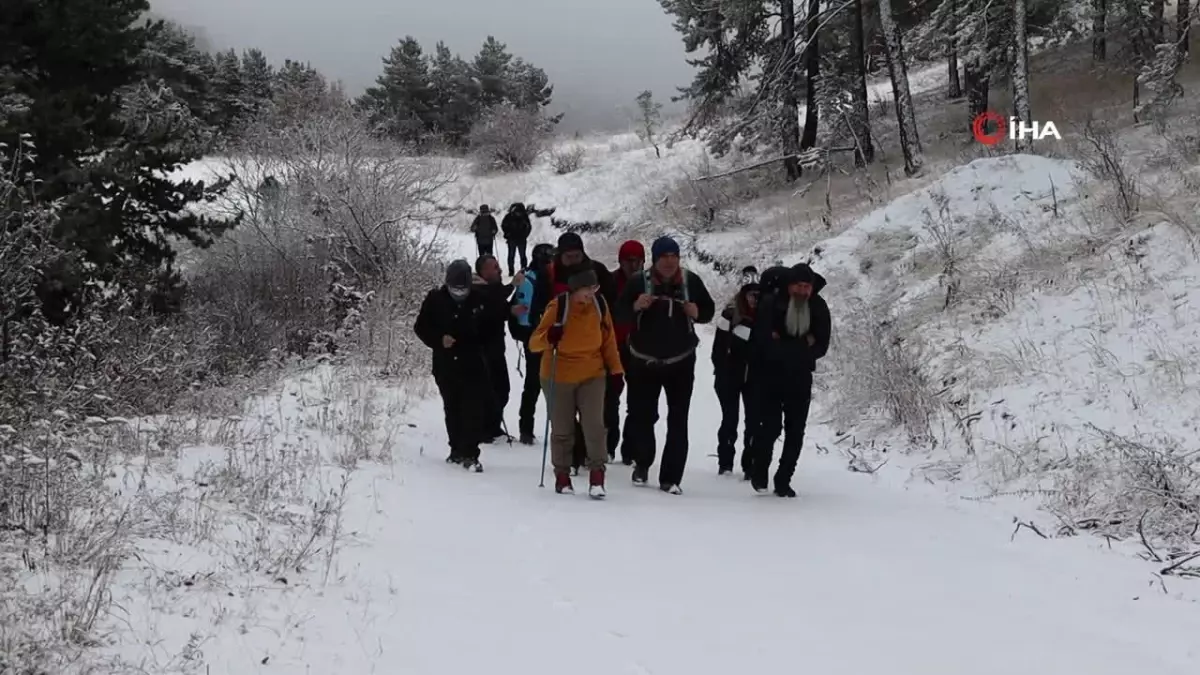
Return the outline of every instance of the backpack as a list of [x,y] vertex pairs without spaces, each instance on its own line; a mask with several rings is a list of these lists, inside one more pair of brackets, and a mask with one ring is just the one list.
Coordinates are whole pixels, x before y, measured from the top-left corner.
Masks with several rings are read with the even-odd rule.
[[[554,325],[560,327],[565,327],[568,312],[569,300],[569,293],[561,293],[556,297],[557,303],[557,309],[556,320]],[[601,326],[602,331],[606,331],[604,319],[607,315],[608,310],[608,306],[602,295],[597,294],[592,297],[600,316]]]
[[[525,273],[525,279],[517,290],[516,306],[526,306],[527,310],[531,308],[533,296],[537,275],[535,271],[530,270]],[[530,320],[529,311],[517,317],[518,324],[523,327],[530,327]]]

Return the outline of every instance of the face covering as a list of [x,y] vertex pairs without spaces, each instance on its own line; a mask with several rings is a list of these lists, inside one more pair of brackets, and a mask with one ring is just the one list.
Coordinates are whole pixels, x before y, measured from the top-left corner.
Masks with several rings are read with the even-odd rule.
[[455,301],[460,302],[466,299],[470,292],[470,287],[465,287],[461,288],[455,287],[448,288],[450,294]]

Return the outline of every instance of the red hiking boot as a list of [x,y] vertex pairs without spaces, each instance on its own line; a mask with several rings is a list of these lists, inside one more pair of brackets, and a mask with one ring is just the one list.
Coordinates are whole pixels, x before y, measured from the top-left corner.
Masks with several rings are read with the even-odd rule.
[[591,469],[589,479],[589,496],[594,499],[602,499],[606,497],[605,480],[605,469]]
[[555,473],[555,492],[559,494],[574,494],[571,477],[568,473]]

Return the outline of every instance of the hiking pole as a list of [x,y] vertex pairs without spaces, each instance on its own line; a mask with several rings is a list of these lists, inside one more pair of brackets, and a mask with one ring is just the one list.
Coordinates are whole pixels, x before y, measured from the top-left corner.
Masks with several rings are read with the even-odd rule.
[[554,394],[557,358],[557,347],[555,347],[552,353],[552,357],[548,390],[546,395],[547,411],[547,416],[545,425],[541,471],[541,479],[539,485],[540,489],[545,487],[545,472],[547,460],[550,435],[551,421]]

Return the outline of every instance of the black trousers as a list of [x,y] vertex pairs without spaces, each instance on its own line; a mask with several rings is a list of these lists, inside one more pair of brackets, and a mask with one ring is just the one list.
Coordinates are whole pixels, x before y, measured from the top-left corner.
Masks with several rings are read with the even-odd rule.
[[753,437],[751,474],[754,488],[766,488],[774,445],[782,433],[784,437],[783,447],[774,481],[776,486],[790,486],[801,453],[811,400],[812,384],[812,373],[805,373],[798,375],[764,377],[760,385],[755,388],[755,402],[758,427]]
[[542,352],[531,352],[526,344],[524,347],[525,371],[519,411],[519,434],[524,435],[534,435],[535,418],[537,402],[541,392],[540,369]]
[[721,408],[722,418],[717,434],[718,446],[718,469],[732,469],[734,465],[740,413],[743,408],[745,413],[745,424],[742,436],[742,451],[741,468],[743,472],[750,473],[753,438],[757,421],[752,387],[747,383],[744,373],[720,373],[715,380],[715,391]]
[[478,386],[477,379],[483,373],[437,373],[435,379],[444,407],[445,422],[451,457],[457,459],[478,459],[480,455],[479,439],[483,425],[483,414],[487,391]]
[[[622,431],[620,411],[620,400],[625,388],[625,378],[621,376],[610,376],[607,384],[604,415],[607,437],[607,450],[610,457],[615,459],[619,445],[622,461],[630,464],[634,459],[631,454],[628,441],[622,442]],[[619,350],[623,368],[627,371],[629,367],[629,354],[627,345],[622,345]],[[624,429],[628,430],[628,416]]]
[[480,239],[476,239],[479,256],[488,255],[494,255],[494,246],[495,242],[494,238],[490,239]]
[[668,365],[648,365],[636,358],[631,358],[626,380],[628,392],[626,438],[634,455],[638,471],[646,473],[655,461],[657,447],[655,433],[655,425],[659,418],[659,402],[661,395],[665,393],[668,410],[667,419],[667,436],[663,451],[659,474],[659,485],[676,485],[681,484],[686,465],[689,446],[688,425],[691,399],[694,387],[696,359],[694,355],[684,361]]
[[517,253],[519,253],[520,265],[520,269],[524,269],[528,267],[527,251],[527,241],[519,241],[507,240],[507,265],[510,278],[515,274],[514,262]]
[[489,441],[504,433],[504,412],[510,398],[510,381],[505,353],[505,344],[501,344],[489,347],[484,353],[484,359],[486,364],[487,388],[491,395],[486,402],[486,411],[483,417],[482,437]]

